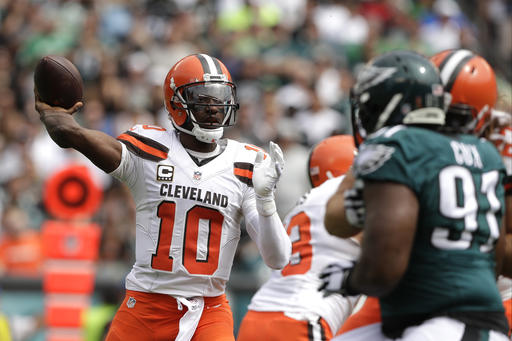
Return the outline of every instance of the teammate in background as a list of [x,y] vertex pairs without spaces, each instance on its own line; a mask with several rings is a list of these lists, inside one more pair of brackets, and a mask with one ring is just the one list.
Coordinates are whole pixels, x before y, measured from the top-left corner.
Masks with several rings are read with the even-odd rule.
[[284,166],[284,160],[279,146],[271,142],[268,156],[260,148],[222,138],[223,128],[234,125],[238,106],[235,88],[228,71],[221,61],[205,54],[194,54],[181,59],[169,71],[164,81],[165,106],[173,126],[171,130],[149,125],[137,125],[115,139],[101,132],[82,128],[71,115],[82,107],[83,103],[78,101],[70,110],[49,106],[39,100],[36,92],[36,108],[50,136],[62,148],[73,148],[87,156],[95,165],[125,183],[130,189],[136,204],[136,261],[126,279],[126,295],[112,323],[107,340],[234,340],[232,313],[225,295],[225,286],[230,274],[234,255],[239,240],[241,222],[244,217],[248,233],[257,245],[265,263],[273,269],[282,269],[289,261],[291,244],[276,210],[273,191]]
[[496,274],[501,268],[499,253],[503,251],[504,241],[500,236],[501,224],[504,211],[504,187],[505,170],[499,154],[492,144],[473,135],[461,134],[454,129],[449,133],[445,131],[445,97],[438,70],[429,60],[418,54],[408,51],[394,51],[372,59],[361,71],[352,90],[352,101],[361,135],[364,141],[354,162],[355,186],[344,194],[346,218],[354,228],[364,228],[364,237],[361,246],[361,254],[355,266],[343,268],[343,263],[336,272],[329,266],[323,273],[323,290],[350,295],[364,294],[379,297],[383,328],[367,339],[376,340],[465,340],[470,339],[507,340],[508,325],[504,315],[504,308],[495,282]]
[[359,241],[355,237],[345,240],[329,235],[323,225],[323,216],[325,209],[325,203],[339,185],[352,163],[356,149],[354,145],[353,137],[349,135],[336,135],[324,139],[311,150],[308,165],[309,178],[313,189],[304,195],[284,219],[285,225],[292,241],[292,256],[289,264],[280,271],[274,271],[268,281],[256,292],[249,305],[249,309],[241,324],[237,341],[297,341],[330,340],[353,309],[357,297],[344,298],[340,295],[332,295],[325,297],[317,290],[320,283],[318,276],[321,269],[332,262],[343,259],[348,266],[359,255]]
[[512,327],[512,270],[512,118],[509,113],[501,112],[494,109],[498,96],[498,92],[495,74],[492,68],[484,58],[468,50],[460,49],[443,51],[431,57],[431,61],[439,68],[441,77],[446,91],[450,92],[452,98],[447,113],[448,124],[459,126],[466,131],[480,137],[484,137],[495,144],[501,155],[506,168],[507,174],[505,185],[506,216],[505,220],[506,232],[506,247],[503,262],[502,275],[498,279],[498,285],[503,301],[510,327]]

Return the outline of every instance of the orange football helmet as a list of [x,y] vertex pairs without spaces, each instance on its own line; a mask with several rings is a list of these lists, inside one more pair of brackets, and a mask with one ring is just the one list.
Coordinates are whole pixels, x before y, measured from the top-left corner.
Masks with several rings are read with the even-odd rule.
[[225,65],[218,59],[205,54],[194,54],[183,58],[174,65],[167,74],[164,83],[165,106],[169,114],[169,117],[175,129],[194,136],[200,141],[206,143],[213,143],[222,137],[224,127],[235,125],[236,117],[236,112],[239,106],[236,95],[236,88]]
[[354,142],[353,136],[349,135],[335,135],[324,139],[313,147],[309,155],[308,168],[309,179],[312,187],[316,187],[320,185],[328,179],[345,174],[349,169],[357,152]]
[[445,50],[431,57],[430,60],[439,68],[445,91],[450,93],[452,97],[450,106],[447,111],[447,126],[456,121],[468,132],[481,136],[490,122],[491,110],[495,105],[497,98],[497,87],[495,74],[492,68],[485,59],[469,50],[461,49],[454,50]]

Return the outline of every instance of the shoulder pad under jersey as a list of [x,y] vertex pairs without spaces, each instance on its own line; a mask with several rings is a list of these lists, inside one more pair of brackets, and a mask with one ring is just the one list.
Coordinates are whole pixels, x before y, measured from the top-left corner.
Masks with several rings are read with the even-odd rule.
[[[251,187],[253,187],[252,178],[254,166],[254,162],[258,151],[265,151],[261,148],[250,144],[238,143],[238,149],[237,154],[235,158],[233,170],[234,174],[237,179]],[[265,153],[265,158],[269,155]]]
[[161,127],[150,125],[143,125],[139,124],[134,126],[117,137],[119,141],[126,145],[129,151],[141,158],[156,162],[167,159],[169,149],[165,144],[169,138],[167,130]]

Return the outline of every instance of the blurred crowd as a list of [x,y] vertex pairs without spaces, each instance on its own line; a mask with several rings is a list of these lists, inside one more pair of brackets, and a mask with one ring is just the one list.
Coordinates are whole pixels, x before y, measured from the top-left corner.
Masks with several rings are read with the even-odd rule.
[[[384,0],[380,1],[324,0],[101,0],[0,0],[0,274],[37,275],[42,267],[38,231],[42,223],[50,217],[42,201],[43,186],[50,175],[65,165],[76,162],[87,164],[104,193],[103,204],[92,219],[103,228],[99,261],[131,263],[133,257],[134,227],[134,206],[126,188],[98,170],[77,152],[61,149],[47,136],[34,109],[33,70],[41,56],[54,54],[66,56],[79,68],[85,84],[85,107],[75,116],[82,125],[116,136],[138,123],[171,127],[163,105],[162,85],[166,73],[173,64],[186,55],[205,52],[225,62],[237,85],[240,104],[236,126],[225,131],[225,136],[267,148],[269,140],[279,143],[285,153],[286,169],[277,190],[279,212],[282,218],[309,187],[306,166],[309,150],[315,143],[332,134],[351,134],[348,94],[358,68],[374,55],[397,48],[413,49],[428,56],[448,48],[468,48],[484,56],[497,71],[500,95],[498,108],[511,113],[512,47],[512,2],[505,0]],[[247,241],[241,245],[234,271],[253,271],[258,261],[254,245]]]

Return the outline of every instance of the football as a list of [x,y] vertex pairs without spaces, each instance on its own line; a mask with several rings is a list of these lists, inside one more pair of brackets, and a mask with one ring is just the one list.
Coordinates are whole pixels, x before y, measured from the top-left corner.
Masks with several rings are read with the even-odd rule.
[[79,72],[75,65],[63,56],[53,55],[49,55],[40,59],[34,71],[34,80],[35,88],[41,100],[49,105],[61,107],[68,109],[72,107],[77,102],[83,100],[83,81]]

